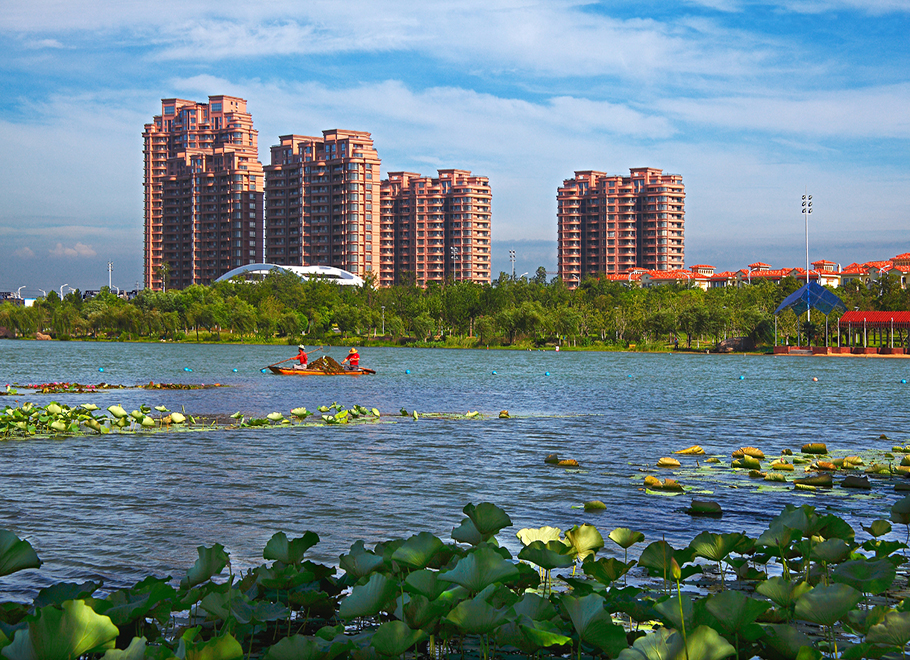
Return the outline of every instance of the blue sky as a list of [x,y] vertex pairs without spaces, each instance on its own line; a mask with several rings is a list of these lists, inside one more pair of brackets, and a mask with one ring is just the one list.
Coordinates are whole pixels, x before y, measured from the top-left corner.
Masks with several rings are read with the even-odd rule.
[[0,34],[0,76],[5,94],[0,110],[0,290],[22,290],[25,297],[65,285],[95,289],[107,283],[107,261],[114,262],[113,284],[130,289],[141,279],[142,232],[141,131],[167,96],[204,101],[211,93],[246,97],[258,131],[261,160],[279,135],[345,128],[372,132],[384,170],[411,170],[429,174],[441,167],[460,167],[490,177],[494,198],[494,273],[509,270],[508,249],[517,251],[516,273],[556,267],[556,187],[576,170],[593,169],[626,174],[630,167],[652,166],[683,175],[687,190],[686,264],[707,263],[734,270],[759,259],[779,268],[805,263],[804,227],[799,198],[807,188],[814,197],[809,257],[844,263],[889,258],[910,248],[910,0],[808,0],[788,2],[732,0],[578,2],[518,0],[391,2],[287,1],[214,3],[160,0],[154,3],[71,0],[6,0]]

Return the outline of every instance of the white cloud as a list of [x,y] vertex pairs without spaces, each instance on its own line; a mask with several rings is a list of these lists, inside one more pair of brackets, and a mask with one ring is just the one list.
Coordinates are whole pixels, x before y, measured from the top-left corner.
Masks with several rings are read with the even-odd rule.
[[94,257],[97,253],[91,246],[78,242],[71,247],[64,247],[62,243],[58,242],[54,248],[49,250],[49,255],[56,257]]
[[21,258],[31,258],[35,256],[34,251],[28,247],[23,247],[14,251],[14,255]]
[[910,82],[902,84],[830,91],[809,91],[798,94],[773,94],[717,98],[689,98],[665,99],[657,103],[658,108],[671,117],[689,122],[731,129],[746,129],[778,134],[799,134],[838,137],[910,138]]

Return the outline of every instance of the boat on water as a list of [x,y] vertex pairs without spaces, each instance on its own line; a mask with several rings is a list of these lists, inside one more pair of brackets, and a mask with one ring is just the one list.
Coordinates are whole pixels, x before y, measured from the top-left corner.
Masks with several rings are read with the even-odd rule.
[[280,375],[309,376],[348,376],[371,375],[376,373],[375,370],[363,367],[359,367],[351,369],[347,369],[340,363],[328,356],[323,356],[318,359],[313,361],[305,368],[296,368],[293,366],[279,366],[281,363],[272,364],[267,367],[273,374]]
[[300,369],[288,368],[273,366],[267,367],[273,374],[280,375],[307,376],[348,376],[371,375],[376,374],[375,370],[363,367],[349,370],[345,369],[339,370],[324,370],[316,368]]

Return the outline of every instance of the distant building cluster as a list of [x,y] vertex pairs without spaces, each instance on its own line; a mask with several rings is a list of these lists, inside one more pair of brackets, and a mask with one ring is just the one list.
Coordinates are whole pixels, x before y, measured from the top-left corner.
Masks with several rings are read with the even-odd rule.
[[[775,269],[763,262],[755,262],[740,270],[717,272],[713,266],[701,264],[692,266],[688,269],[660,270],[650,270],[642,268],[633,268],[625,272],[604,275],[607,279],[622,283],[635,283],[644,287],[673,284],[697,287],[704,289],[719,287],[738,287],[762,281],[778,284],[787,276],[803,282],[807,280],[806,268],[798,267]],[[814,281],[823,286],[841,287],[855,281],[867,287],[890,275],[896,276],[904,289],[910,284],[910,253],[903,253],[889,260],[850,264],[844,267],[837,263],[826,260],[813,261],[808,276],[808,281]]]
[[265,261],[278,265],[331,266],[364,277],[372,275],[376,283],[385,287],[406,280],[420,285],[452,279],[490,282],[491,192],[488,179],[461,169],[439,169],[437,178],[396,171],[384,182],[380,176],[380,158],[367,131],[325,130],[321,136],[285,135],[271,149],[271,162],[263,168],[258,156],[257,134],[243,98],[210,95],[207,104],[180,99],[162,99],[162,112],[144,129],[144,286],[156,290],[208,283],[234,268]]

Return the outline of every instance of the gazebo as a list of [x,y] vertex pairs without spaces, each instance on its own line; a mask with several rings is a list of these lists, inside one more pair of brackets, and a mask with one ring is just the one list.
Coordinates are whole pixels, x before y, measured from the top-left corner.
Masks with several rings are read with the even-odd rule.
[[[792,352],[789,347],[779,347],[777,333],[777,317],[784,311],[790,309],[798,317],[812,309],[816,309],[825,315],[826,322],[825,327],[825,353],[829,344],[828,321],[829,314],[837,309],[846,310],[846,307],[841,299],[836,295],[815,282],[808,281],[806,285],[789,295],[774,312],[775,318],[775,352]],[[812,351],[811,345],[804,348],[795,347],[798,351],[808,352]]]
[[[846,346],[849,352],[860,353],[905,354],[910,343],[910,311],[860,311],[847,311],[838,321],[838,346],[841,347],[841,337],[846,336]],[[869,346],[869,334],[875,339],[877,334],[877,346]],[[894,330],[898,330],[898,348],[894,344]],[[860,346],[860,335],[863,339]],[[887,335],[887,346],[885,339]]]

